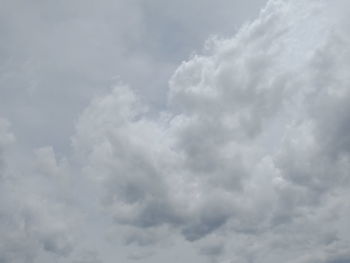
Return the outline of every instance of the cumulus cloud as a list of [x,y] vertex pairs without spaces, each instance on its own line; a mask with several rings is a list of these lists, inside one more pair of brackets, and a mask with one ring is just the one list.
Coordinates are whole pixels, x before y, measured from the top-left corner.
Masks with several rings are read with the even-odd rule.
[[349,239],[339,228],[344,215],[332,216],[332,212],[348,211],[340,201],[348,186],[349,156],[348,137],[348,80],[346,72],[348,65],[348,39],[345,31],[334,31],[340,20],[332,13],[327,13],[329,3],[322,1],[270,1],[257,20],[244,27],[231,39],[211,39],[204,55],[195,55],[177,69],[170,81],[168,108],[156,117],[148,116],[147,110],[130,88],[116,87],[111,94],[97,100],[89,106],[80,119],[74,139],[75,148],[82,153],[86,173],[103,186],[103,202],[118,224],[133,226],[143,230],[167,225],[191,242],[221,237],[224,241],[202,247],[199,252],[240,262],[277,262],[283,260],[290,262],[309,262],[320,260],[333,263],[343,259]]
[[[205,259],[214,262],[244,262],[336,263],[349,261],[350,233],[347,220],[350,214],[349,198],[350,144],[349,127],[350,117],[350,79],[347,73],[350,59],[348,21],[343,12],[344,1],[329,2],[321,0],[306,1],[270,0],[256,20],[244,26],[231,38],[212,37],[208,40],[202,53],[193,55],[179,66],[170,79],[166,106],[156,110],[149,105],[141,93],[124,84],[117,85],[108,94],[96,97],[84,110],[77,121],[70,154],[60,156],[50,147],[35,149],[27,177],[15,169],[11,171],[7,167],[6,147],[14,140],[7,121],[0,119],[1,185],[0,217],[1,223],[0,262],[44,262],[49,259],[56,259],[60,262],[112,262],[116,260],[154,262],[156,255],[164,255],[169,247],[182,248],[190,244],[198,253],[197,261]],[[127,252],[118,254],[112,250],[124,246]]]

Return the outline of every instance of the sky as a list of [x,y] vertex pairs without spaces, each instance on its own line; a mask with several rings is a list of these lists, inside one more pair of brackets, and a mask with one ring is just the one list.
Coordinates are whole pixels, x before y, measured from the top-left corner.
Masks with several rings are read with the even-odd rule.
[[349,2],[345,0],[198,0],[88,0],[0,0],[0,263],[134,263],[182,262],[205,263],[345,263],[350,262],[350,117],[350,79],[348,71],[350,64]]

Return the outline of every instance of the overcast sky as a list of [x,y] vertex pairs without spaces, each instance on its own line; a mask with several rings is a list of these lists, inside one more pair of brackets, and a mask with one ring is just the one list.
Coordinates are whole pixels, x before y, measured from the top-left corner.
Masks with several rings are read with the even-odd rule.
[[345,0],[176,0],[0,0],[0,263],[134,263],[188,262],[199,263],[350,263],[350,76],[350,34],[349,3]]

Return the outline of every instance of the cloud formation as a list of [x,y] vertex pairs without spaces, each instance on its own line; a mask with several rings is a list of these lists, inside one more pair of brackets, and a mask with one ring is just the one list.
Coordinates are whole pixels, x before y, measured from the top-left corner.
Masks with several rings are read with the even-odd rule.
[[[209,254],[239,262],[277,262],[283,260],[290,262],[336,262],[349,259],[345,252],[349,241],[342,228],[344,217],[349,211],[346,204],[349,173],[348,125],[349,121],[347,68],[349,63],[347,31],[335,30],[340,20],[332,13],[327,13],[328,2],[322,1],[270,1],[257,20],[241,29],[233,39],[210,39],[205,55],[195,55],[177,69],[170,81],[168,109],[155,117],[147,117],[147,109],[127,87],[116,87],[111,94],[97,100],[89,106],[80,119],[74,140],[76,149],[83,154],[87,172],[92,177],[98,177],[104,188],[104,203],[114,217],[116,223],[146,230],[165,225],[178,232],[188,241],[205,243],[222,238],[222,242],[216,241],[200,250],[203,254]],[[341,213],[334,217],[331,211]]]
[[[37,149],[29,162],[33,164],[26,175],[11,170],[12,154],[6,154],[8,145],[14,140],[7,121],[0,119],[1,186],[0,217],[1,223],[0,262],[44,262],[53,258],[61,262],[113,262],[117,260],[148,262],[157,262],[156,255],[170,256],[165,252],[172,248],[185,251],[190,247],[196,249],[200,258],[215,262],[247,262],[333,263],[348,262],[350,258],[349,204],[350,138],[348,131],[350,127],[350,79],[347,73],[350,63],[349,34],[343,1],[270,0],[256,20],[244,26],[231,38],[212,37],[208,40],[202,53],[194,55],[179,66],[170,79],[166,106],[156,112],[148,105],[142,94],[123,84],[118,85],[108,94],[96,97],[80,115],[72,141],[71,153],[58,157],[51,146]],[[125,254],[112,253],[114,246],[129,249]]]

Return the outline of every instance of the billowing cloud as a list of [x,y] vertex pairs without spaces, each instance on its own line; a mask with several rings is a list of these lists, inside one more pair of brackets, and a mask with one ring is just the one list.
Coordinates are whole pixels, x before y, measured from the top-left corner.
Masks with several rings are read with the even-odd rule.
[[[115,88],[112,93],[93,102],[85,111],[78,123],[74,144],[84,161],[85,173],[102,185],[103,203],[118,224],[130,226],[147,231],[151,228],[167,226],[190,242],[203,243],[202,253],[241,262],[277,262],[282,260],[290,262],[337,262],[345,257],[349,238],[344,232],[344,217],[349,211],[346,204],[349,176],[348,124],[349,120],[347,67],[349,62],[347,31],[338,28],[340,19],[331,12],[327,13],[329,3],[322,1],[270,1],[257,20],[241,29],[233,39],[210,39],[205,55],[195,55],[177,69],[170,81],[168,108],[157,116],[149,115],[147,109],[132,91],[124,86]],[[333,217],[331,211],[341,213]]]
[[2,163],[0,214],[1,225],[0,262],[39,262],[54,258],[62,262],[112,262],[116,260],[148,262],[158,262],[172,256],[171,250],[191,258],[189,247],[196,250],[198,254],[194,262],[206,259],[212,262],[247,262],[334,263],[349,262],[350,234],[348,220],[349,216],[350,126],[350,79],[347,73],[350,63],[348,19],[344,11],[345,1],[328,2],[321,0],[306,1],[270,0],[256,20],[244,26],[231,38],[211,37],[202,52],[181,63],[170,79],[165,106],[157,109],[149,105],[142,92],[125,84],[118,84],[108,93],[92,100],[77,120],[70,153],[62,156],[56,154],[52,147],[37,148],[31,157],[27,176],[21,175],[22,169],[11,169],[13,162],[11,153],[6,157],[6,148],[15,138],[8,131],[8,121],[0,121],[0,148]]

